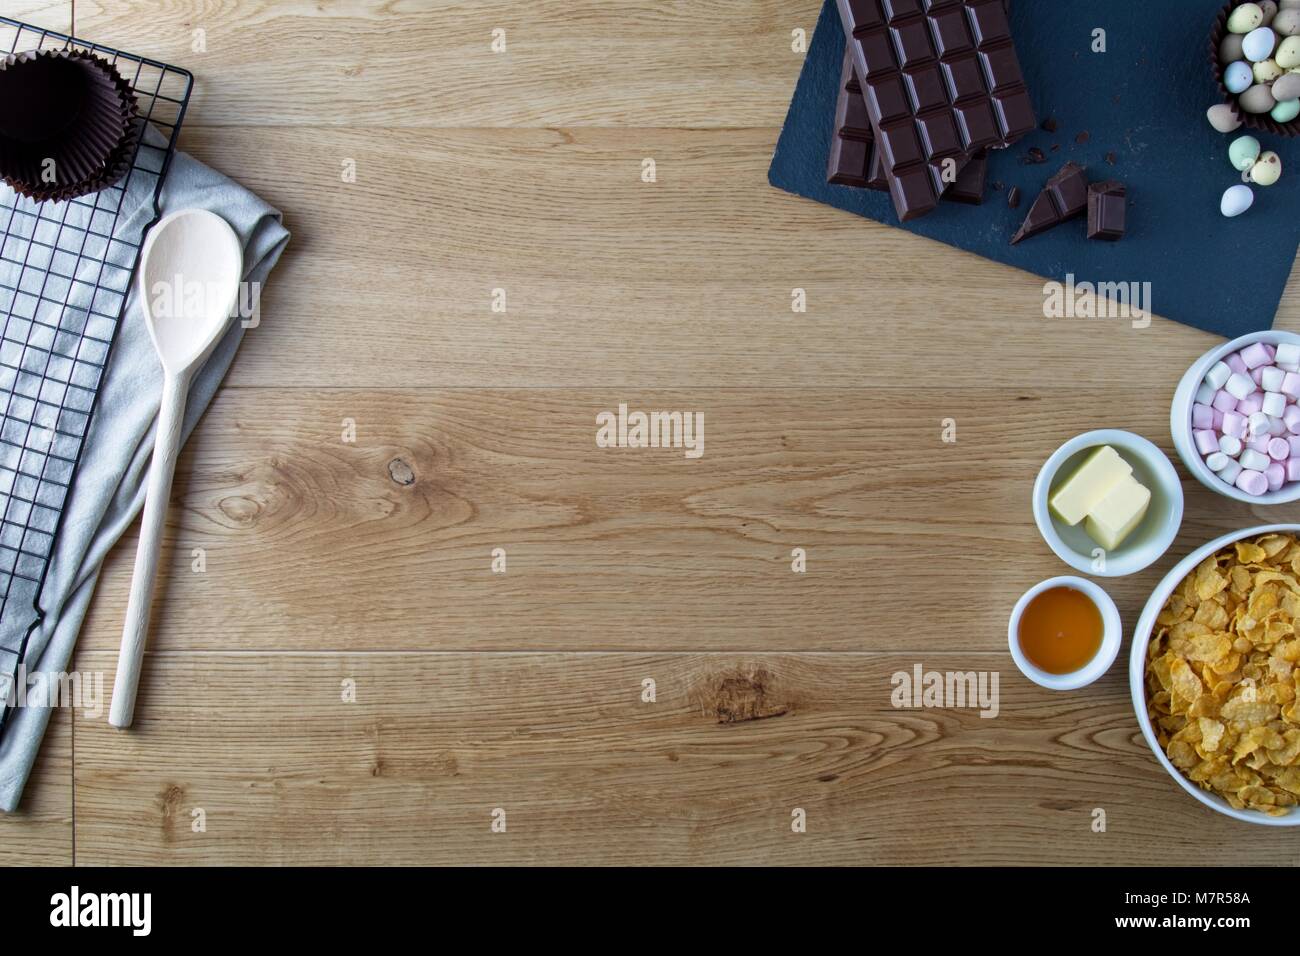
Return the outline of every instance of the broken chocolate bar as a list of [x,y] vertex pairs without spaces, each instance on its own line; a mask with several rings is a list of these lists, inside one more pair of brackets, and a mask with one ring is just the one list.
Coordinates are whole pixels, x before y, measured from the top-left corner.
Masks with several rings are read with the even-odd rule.
[[[856,77],[851,50],[846,47],[836,108],[828,166],[828,183],[885,191],[889,189],[880,151],[876,148],[860,85]],[[988,166],[986,151],[981,150],[969,160],[944,192],[942,199],[973,205],[983,203]]]
[[888,186],[879,168],[870,122],[861,88],[854,72],[852,54],[846,47],[843,63],[828,165],[828,182],[841,185],[887,190]]
[[931,211],[954,178],[979,149],[1005,147],[1036,127],[1036,123],[1002,0],[836,0],[850,46],[897,213],[904,222]]
[[1117,241],[1126,234],[1126,186],[1118,181],[1112,180],[1093,184],[1089,187],[1088,198],[1088,238],[1110,241]]
[[1073,162],[1067,162],[1064,167],[1048,180],[1043,190],[1033,204],[1021,227],[1010,242],[1016,244],[1025,239],[1042,233],[1061,223],[1077,217],[1088,208],[1088,185],[1084,168]]

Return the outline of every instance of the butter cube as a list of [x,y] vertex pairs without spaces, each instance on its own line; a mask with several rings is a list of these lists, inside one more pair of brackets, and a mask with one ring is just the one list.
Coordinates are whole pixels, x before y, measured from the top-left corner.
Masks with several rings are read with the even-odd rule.
[[1059,519],[1072,527],[1084,519],[1097,503],[1125,478],[1131,476],[1133,468],[1110,446],[1104,445],[1095,449],[1085,460],[1057,489],[1049,499],[1050,508]]
[[1085,522],[1085,531],[1106,550],[1115,550],[1141,522],[1147,511],[1151,498],[1151,492],[1130,475],[1121,481],[1090,510]]

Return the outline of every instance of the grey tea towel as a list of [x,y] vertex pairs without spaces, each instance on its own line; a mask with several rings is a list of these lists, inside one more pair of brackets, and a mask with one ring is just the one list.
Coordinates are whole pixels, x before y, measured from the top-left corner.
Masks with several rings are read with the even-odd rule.
[[[162,373],[143,319],[138,295],[133,284],[109,363],[100,381],[98,401],[52,555],[41,599],[45,622],[32,635],[26,658],[26,672],[57,675],[66,671],[105,556],[141,510],[161,391]],[[279,212],[242,187],[184,153],[176,153],[160,201],[162,215],[185,208],[206,208],[228,221],[244,243],[245,282],[263,285],[290,238]],[[12,711],[0,745],[0,810],[13,811],[18,804],[52,711],[31,704]],[[183,434],[187,437],[213,397],[227,371],[244,334],[243,322],[235,321],[192,383]],[[116,235],[136,242],[153,216],[154,177],[133,174],[123,199]],[[0,647],[16,648],[33,619],[32,595],[11,589],[0,624]],[[0,343],[15,354],[0,357],[0,372],[9,366],[10,377],[0,382],[0,404],[14,400],[13,368],[24,369],[24,338]],[[22,268],[0,259],[0,284],[19,286]],[[72,302],[85,311],[89,302],[76,300],[85,287],[74,284]],[[0,486],[0,508],[10,506],[9,488]],[[4,205],[12,207],[15,197],[0,183]],[[111,693],[112,670],[103,676],[105,698]],[[13,475],[13,464],[0,460],[0,471]],[[107,702],[101,702],[106,720]]]

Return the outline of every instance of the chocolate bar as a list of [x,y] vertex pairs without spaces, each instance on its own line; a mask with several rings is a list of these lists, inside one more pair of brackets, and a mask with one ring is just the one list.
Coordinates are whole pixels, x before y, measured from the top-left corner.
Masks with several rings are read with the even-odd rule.
[[1115,241],[1124,237],[1126,230],[1126,186],[1119,181],[1111,180],[1093,184],[1089,187],[1087,204],[1088,210],[1088,238]]
[[951,181],[944,170],[960,171],[979,149],[1005,147],[1036,127],[1036,121],[1014,45],[1002,0],[836,0],[850,46],[897,213],[904,222],[931,211]]
[[1068,162],[1048,180],[1044,188],[1031,207],[1023,223],[1010,242],[1016,244],[1025,239],[1042,233],[1083,213],[1088,207],[1089,193],[1085,170],[1075,162]]
[[828,182],[835,184],[876,189],[888,189],[888,184],[879,168],[869,116],[854,69],[851,51],[846,46],[838,95],[828,168]]
[[[869,118],[853,64],[852,51],[846,46],[838,95],[828,168],[828,183],[887,191],[889,187],[880,152],[875,146]],[[971,205],[983,203],[988,167],[986,151],[981,151],[968,161],[945,191],[942,198]]]

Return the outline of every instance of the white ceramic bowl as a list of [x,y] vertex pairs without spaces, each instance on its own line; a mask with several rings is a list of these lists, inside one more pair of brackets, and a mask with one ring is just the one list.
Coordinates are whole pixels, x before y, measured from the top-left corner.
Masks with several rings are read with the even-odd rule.
[[1171,433],[1175,448],[1184,465],[1203,485],[1224,496],[1247,503],[1266,505],[1286,503],[1300,500],[1300,482],[1290,483],[1275,491],[1269,491],[1260,496],[1252,496],[1223,481],[1210,470],[1194,446],[1191,411],[1195,394],[1209,369],[1225,356],[1258,341],[1277,346],[1279,342],[1300,343],[1300,334],[1272,330],[1245,335],[1217,347],[1206,353],[1191,366],[1179,382],[1171,406]]
[[[1116,605],[1103,589],[1091,581],[1076,576],[1059,576],[1039,583],[1024,594],[1015,606],[1009,622],[1008,633],[1011,654],[1020,671],[1034,683],[1052,690],[1073,690],[1089,685],[1105,674],[1115,660],[1122,642],[1122,624]],[[1071,587],[1084,593],[1097,607],[1103,620],[1103,637],[1098,652],[1090,662],[1079,670],[1065,674],[1051,674],[1035,666],[1025,657],[1018,640],[1019,626],[1025,610],[1031,600],[1044,591],[1057,586]]]
[[[1181,482],[1169,458],[1148,440],[1130,432],[1112,429],[1103,429],[1082,434],[1063,444],[1040,469],[1033,491],[1032,506],[1038,529],[1055,554],[1075,570],[1101,577],[1114,577],[1132,574],[1145,568],[1162,556],[1173,543],[1181,524],[1184,502]],[[1093,447],[1110,444],[1133,468],[1134,477],[1152,492],[1147,515],[1117,550],[1104,554],[1104,567],[1093,557],[1101,548],[1087,533],[1082,522],[1071,528],[1051,514],[1048,502],[1058,477],[1069,474]]]
[[1293,808],[1287,815],[1275,817],[1253,810],[1237,810],[1221,797],[1196,785],[1174,767],[1158,743],[1147,710],[1145,679],[1146,653],[1156,618],[1172,592],[1193,569],[1209,555],[1241,539],[1272,532],[1300,533],[1300,524],[1276,524],[1255,527],[1227,534],[1200,547],[1174,566],[1156,588],[1142,611],[1134,633],[1129,665],[1132,702],[1144,738],[1161,765],[1186,792],[1211,809],[1238,820],[1261,825],[1282,827],[1300,826],[1300,811]]

